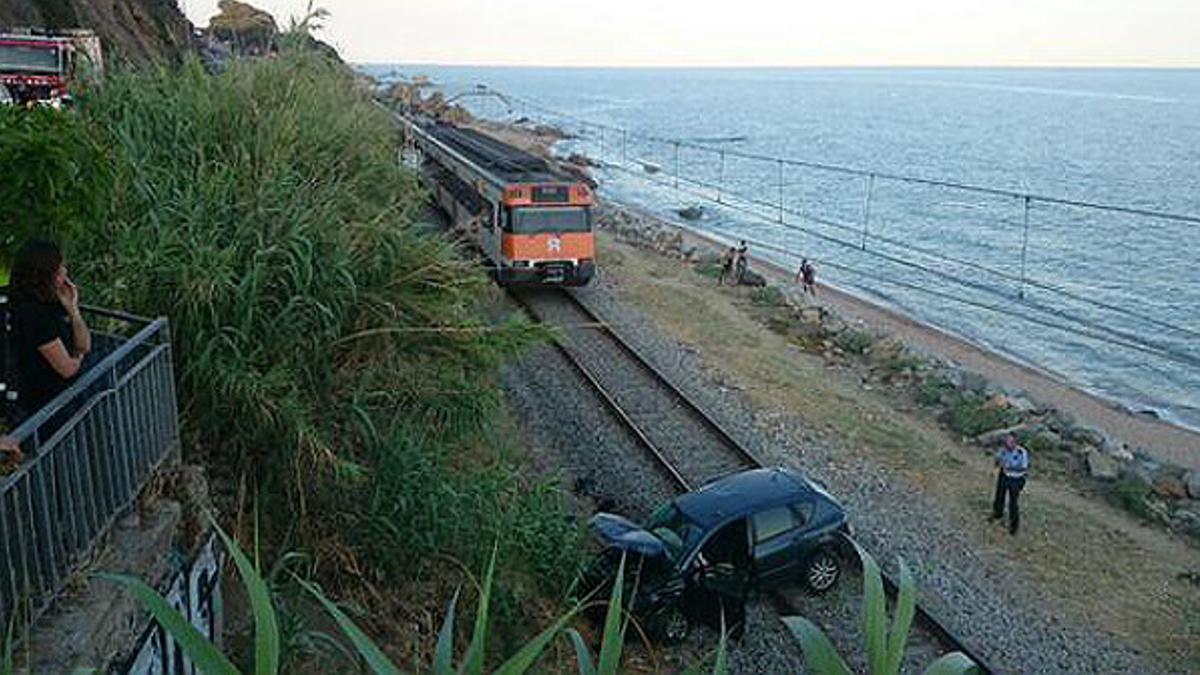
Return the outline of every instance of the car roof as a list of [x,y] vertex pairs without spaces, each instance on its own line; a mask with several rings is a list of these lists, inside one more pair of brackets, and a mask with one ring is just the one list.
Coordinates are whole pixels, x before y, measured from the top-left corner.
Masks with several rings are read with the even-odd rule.
[[828,498],[822,491],[811,483],[802,473],[786,468],[765,468],[740,472],[708,484],[696,491],[682,495],[675,500],[676,505],[689,519],[705,528],[715,527],[732,518],[744,516],[780,505],[793,503],[799,499],[810,495]]

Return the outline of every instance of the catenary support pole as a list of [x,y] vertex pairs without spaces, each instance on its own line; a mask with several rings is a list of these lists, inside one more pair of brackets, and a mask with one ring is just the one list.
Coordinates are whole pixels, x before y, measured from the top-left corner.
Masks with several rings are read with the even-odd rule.
[[674,162],[675,166],[674,173],[674,186],[677,193],[679,189],[680,165],[680,144],[678,140],[673,143],[674,147]]
[[861,250],[866,250],[866,245],[868,236],[870,217],[875,179],[874,173],[868,175],[868,181],[866,193],[864,200],[863,213],[863,229],[861,245]]
[[1023,196],[1023,231],[1020,273],[1021,283],[1018,295],[1020,299],[1025,299],[1027,253],[1029,233],[1031,198],[1028,196]]
[[778,169],[778,223],[784,223],[784,164],[781,158],[777,161]]
[[726,160],[726,154],[724,150],[721,150],[719,154],[720,158],[720,162],[719,175],[717,183],[717,198],[716,200],[718,204],[723,204],[723,198],[722,193],[725,176]]

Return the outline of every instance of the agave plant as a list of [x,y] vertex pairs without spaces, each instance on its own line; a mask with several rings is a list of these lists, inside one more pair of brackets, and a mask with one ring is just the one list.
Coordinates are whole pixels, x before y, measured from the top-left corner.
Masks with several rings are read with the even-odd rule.
[[[915,611],[916,588],[915,581],[904,562],[900,560],[900,588],[890,631],[887,624],[887,612],[880,568],[874,559],[864,549],[857,548],[863,567],[863,583],[862,632],[870,675],[897,675],[900,670]],[[819,675],[851,675],[852,672],[824,632],[809,620],[797,615],[781,619],[800,643],[808,668]],[[964,654],[956,651],[941,656],[924,670],[924,675],[960,675],[979,672],[978,666]]]
[[[623,606],[624,559],[622,561],[610,595],[598,659],[594,658],[582,635],[568,625],[579,613],[582,603],[565,613],[494,670],[494,675],[522,675],[536,663],[553,640],[565,631],[574,647],[580,675],[614,675],[619,672],[626,630],[630,619]],[[214,522],[212,523],[234,562],[249,597],[254,618],[254,675],[276,675],[281,671],[279,614],[259,566],[248,558],[237,543]],[[241,675],[241,671],[162,596],[137,577],[102,573],[103,577],[128,588],[181,647],[189,659],[206,675]],[[459,665],[454,664],[454,635],[458,592],[451,601],[440,630],[431,671],[434,675],[482,675],[485,669],[491,598],[497,555],[494,547],[480,589],[472,637]],[[351,643],[363,664],[376,675],[397,675],[402,671],[361,628],[314,584],[297,578],[297,582],[328,612]],[[722,635],[715,659],[713,675],[724,675],[727,671],[725,630],[722,622]],[[700,673],[701,664],[688,672]]]

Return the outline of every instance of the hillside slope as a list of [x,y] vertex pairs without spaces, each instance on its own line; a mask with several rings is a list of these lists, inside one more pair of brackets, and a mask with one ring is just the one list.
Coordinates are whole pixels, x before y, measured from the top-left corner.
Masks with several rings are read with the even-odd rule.
[[115,0],[100,2],[89,0],[4,0],[0,5],[0,27],[29,27],[53,29],[82,28],[94,30],[101,38],[107,60],[140,63],[176,59],[191,46],[193,26],[181,12],[174,0]]

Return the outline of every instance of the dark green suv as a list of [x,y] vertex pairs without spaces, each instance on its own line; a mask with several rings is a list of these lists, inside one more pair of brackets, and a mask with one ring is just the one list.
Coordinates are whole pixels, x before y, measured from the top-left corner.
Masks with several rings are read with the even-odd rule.
[[623,555],[633,596],[632,609],[662,640],[677,641],[686,634],[689,624],[719,605],[729,606],[731,599],[739,610],[749,592],[799,581],[815,594],[832,589],[841,575],[849,530],[845,509],[826,491],[795,470],[778,468],[744,471],[715,481],[662,505],[643,527],[615,514],[599,513],[589,522],[605,549],[583,577],[584,590],[592,590],[610,581]]

